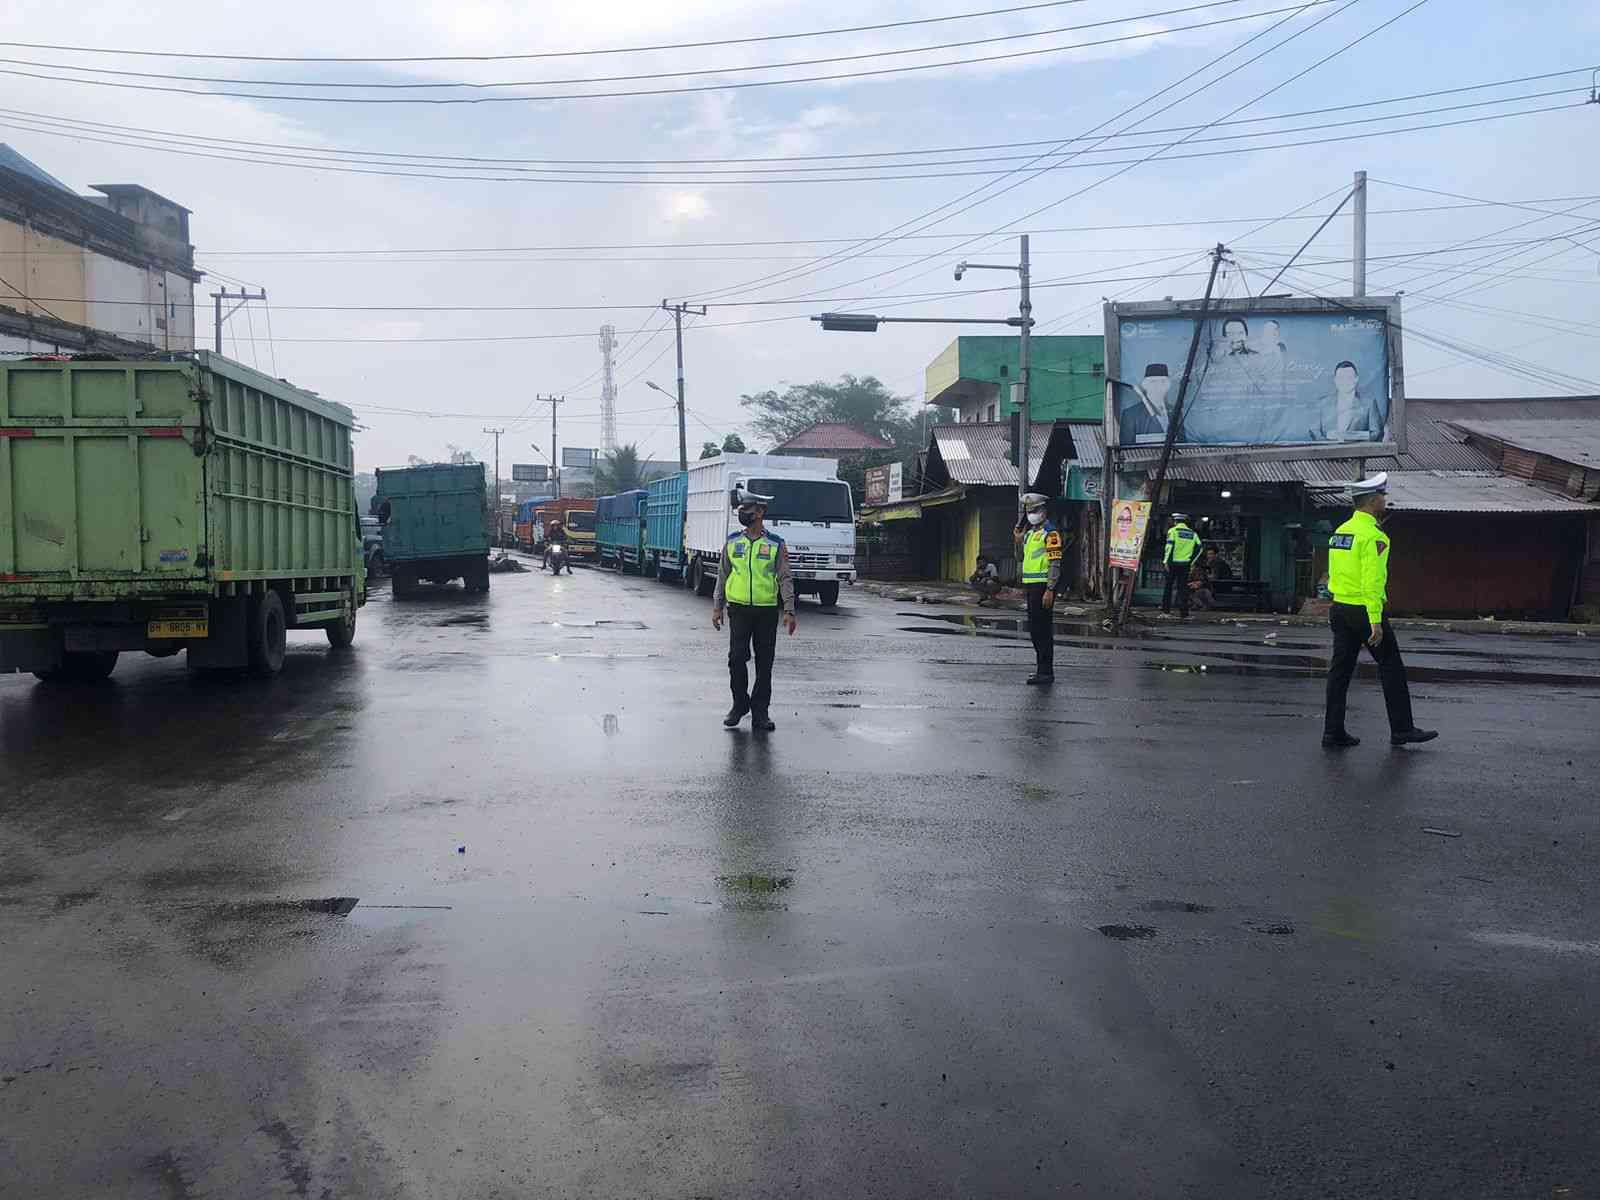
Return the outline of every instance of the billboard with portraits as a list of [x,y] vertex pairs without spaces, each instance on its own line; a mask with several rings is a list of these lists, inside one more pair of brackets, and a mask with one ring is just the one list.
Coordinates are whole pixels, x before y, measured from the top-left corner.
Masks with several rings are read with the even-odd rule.
[[[1400,383],[1398,298],[1370,297],[1343,300],[1289,299],[1214,302],[1206,312],[1174,444],[1189,446],[1315,447],[1319,456],[1382,454],[1402,438],[1403,388]],[[1107,372],[1113,381],[1110,418],[1115,420],[1115,444],[1125,448],[1162,445],[1171,426],[1200,307],[1199,302],[1156,302],[1107,305]]]

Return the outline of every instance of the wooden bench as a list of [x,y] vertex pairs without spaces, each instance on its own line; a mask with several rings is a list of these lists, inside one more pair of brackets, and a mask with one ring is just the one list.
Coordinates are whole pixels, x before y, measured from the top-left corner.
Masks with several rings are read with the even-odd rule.
[[1271,592],[1268,582],[1260,580],[1216,579],[1208,584],[1214,598],[1213,608],[1245,611],[1264,612],[1271,611]]

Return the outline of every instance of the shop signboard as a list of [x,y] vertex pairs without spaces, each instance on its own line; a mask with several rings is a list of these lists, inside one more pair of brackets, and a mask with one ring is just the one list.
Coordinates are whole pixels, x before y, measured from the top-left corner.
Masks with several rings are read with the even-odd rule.
[[1113,568],[1137,569],[1142,551],[1142,546],[1150,516],[1151,502],[1147,500],[1118,500],[1113,503],[1111,531],[1110,564]]
[[869,505],[894,504],[903,500],[903,464],[897,463],[868,468],[864,472],[865,503]]
[[512,482],[548,482],[548,467],[544,464],[512,464]]
[[[1403,449],[1404,405],[1400,347],[1400,302],[1397,296],[1335,299],[1220,300],[1207,310],[1175,444],[1187,446],[1305,447],[1307,457],[1370,457]],[[1107,374],[1124,384],[1114,389],[1115,444],[1124,448],[1160,446],[1166,439],[1201,304],[1197,301],[1111,303],[1106,306]]]

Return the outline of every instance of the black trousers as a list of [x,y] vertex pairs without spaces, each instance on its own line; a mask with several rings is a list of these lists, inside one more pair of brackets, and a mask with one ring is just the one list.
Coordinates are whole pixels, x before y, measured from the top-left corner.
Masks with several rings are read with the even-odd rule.
[[1053,674],[1053,663],[1054,651],[1052,610],[1044,607],[1043,596],[1047,589],[1046,584],[1028,583],[1025,587],[1027,603],[1029,633],[1035,651],[1037,671],[1042,674]]
[[[1348,687],[1354,674],[1362,646],[1371,633],[1369,618],[1364,606],[1336,603],[1330,607],[1330,623],[1333,633],[1333,648],[1327,682],[1325,733],[1332,735],[1346,732],[1345,723]],[[1370,651],[1378,667],[1392,734],[1413,729],[1414,723],[1408,685],[1401,653],[1389,621],[1383,620],[1383,641]]]
[[[735,707],[750,708],[756,715],[767,715],[771,694],[771,676],[781,612],[780,606],[750,606],[730,603],[727,608],[730,632],[730,646],[728,660],[731,691]],[[751,691],[749,684],[748,665],[753,647],[755,662],[755,688]]]
[[1187,616],[1190,606],[1190,592],[1187,586],[1192,562],[1181,563],[1174,561],[1166,564],[1166,577],[1163,591],[1162,612],[1170,612],[1174,588],[1178,593],[1179,611]]

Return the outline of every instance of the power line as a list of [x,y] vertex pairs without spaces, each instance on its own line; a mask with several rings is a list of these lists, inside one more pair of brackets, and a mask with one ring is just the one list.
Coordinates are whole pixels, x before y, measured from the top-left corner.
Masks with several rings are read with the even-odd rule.
[[[658,169],[647,166],[612,167],[500,166],[491,169],[512,174],[507,178],[466,175],[472,168],[426,162],[388,161],[392,159],[306,157],[271,151],[258,155],[206,142],[174,141],[139,133],[106,138],[110,143],[262,165],[336,170],[352,173],[396,173],[408,178],[412,168],[450,173],[418,175],[427,178],[521,181],[524,177],[561,182],[669,182],[675,184],[780,182],[855,182],[982,175],[998,172],[970,171],[889,175],[883,172],[1002,164],[1027,159],[1036,163],[1039,157],[1025,154],[947,159],[928,158],[912,162],[829,163],[825,166],[701,168],[703,175],[693,175],[686,169]],[[1189,144],[1231,142],[1356,126],[1376,126],[1405,119],[1569,95],[1587,96],[1586,88],[1566,88],[1343,120],[1186,139]],[[32,116],[10,124],[36,132],[78,133],[83,123],[46,116]],[[1147,144],[1088,147],[1071,157],[1150,148]],[[1116,138],[1156,136],[1155,130],[1104,135],[1102,143]],[[1486,114],[1484,119],[1494,119],[1547,109]],[[1364,137],[1399,131],[1374,128],[1364,131]],[[1061,165],[1089,166],[1114,164],[1103,161]],[[807,179],[828,172],[836,173],[827,178]],[[1199,132],[1208,126],[1180,127]],[[357,172],[358,167],[377,169]]]
[[[886,58],[1045,37],[1246,3],[1248,0],[1207,0],[1188,6],[1073,25],[918,46],[824,57],[732,66],[718,66],[670,71],[566,78],[490,81],[370,82],[315,80],[293,80],[208,76],[95,67],[13,58],[0,58],[0,63],[108,76],[238,86],[313,89],[351,89],[381,91],[403,91],[573,86],[772,71]],[[1168,31],[1161,30],[1132,35],[1141,38],[1161,36]]]
[[[429,163],[462,163],[478,166],[525,164],[571,167],[596,166],[689,166],[751,163],[836,162],[858,159],[886,159],[1058,146],[1082,140],[1103,140],[1085,137],[845,153],[708,158],[574,159],[431,154],[418,152],[396,152],[231,138],[139,126],[120,125],[27,110],[0,108],[1,114],[117,133],[144,134],[193,142],[207,147],[281,151],[336,159],[398,159]],[[1590,66],[1377,99],[1211,123],[1213,127],[1280,121],[1492,89],[1590,73]],[[1203,126],[1173,126],[1142,130],[1137,136],[1185,132]]]
[[14,41],[0,42],[0,46],[90,54],[227,61],[315,63],[410,63],[519,61],[572,57],[597,56],[742,45],[877,31],[1063,7],[1084,0],[1044,0],[1038,3],[937,16],[808,31],[712,40],[608,48],[485,55],[372,56],[290,56],[142,50]]
[[38,79],[51,82],[189,96],[252,99],[296,103],[383,105],[468,105],[626,98],[741,90],[800,84],[836,82],[934,70],[1062,53],[1127,42],[1145,40],[1252,20],[1286,11],[1302,11],[1307,7],[1333,3],[1337,0],[1310,0],[1296,9],[1276,9],[1164,29],[1095,40],[1074,42],[1066,45],[847,72],[665,88],[650,88],[511,96],[429,97],[315,96],[223,90],[196,89],[98,79],[75,78],[0,67],[0,75]]

